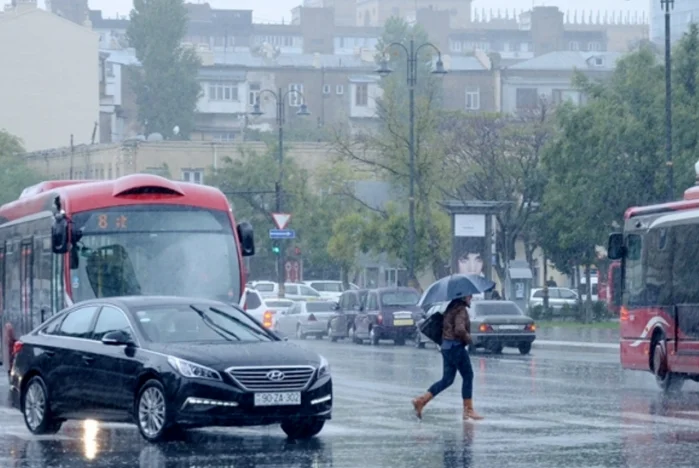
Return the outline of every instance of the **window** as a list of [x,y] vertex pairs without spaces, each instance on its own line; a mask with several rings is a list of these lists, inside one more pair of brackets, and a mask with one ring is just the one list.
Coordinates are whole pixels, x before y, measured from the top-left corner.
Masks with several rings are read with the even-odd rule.
[[571,41],[569,44],[569,50],[574,51],[579,51],[580,49],[580,45],[578,41]]
[[537,88],[516,88],[516,107],[518,110],[523,109],[533,109],[538,107],[539,101],[537,92]]
[[301,295],[306,296],[316,297],[320,297],[320,294],[316,291],[306,286],[299,286],[300,292],[301,290]]
[[378,304],[377,295],[374,293],[368,295],[367,306],[367,310],[378,310]]
[[322,312],[332,312],[334,304],[331,302],[323,302],[320,301],[316,302],[307,302],[305,307],[307,312],[311,313]]
[[199,184],[203,184],[203,170],[195,170],[189,169],[187,170],[182,170],[182,181]]
[[580,97],[579,92],[574,90],[554,89],[552,93],[552,100],[554,105],[558,105],[564,102],[570,102],[574,104],[580,104]]
[[341,95],[344,94],[344,85],[336,85],[336,93],[337,95]]
[[46,334],[50,335],[57,334],[59,327],[61,324],[63,316],[55,318],[45,325],[40,331],[40,333]]
[[211,82],[209,85],[209,91],[208,95],[209,101],[239,101],[238,92],[238,87],[237,83],[229,82]]
[[480,93],[479,88],[467,88],[465,94],[465,110],[480,110]]
[[510,303],[502,301],[498,301],[498,303],[474,303],[474,308],[475,315],[480,317],[489,316],[520,316],[524,314],[515,303]]
[[133,337],[130,323],[126,317],[125,313],[121,310],[110,306],[104,306],[100,312],[93,332],[93,339],[97,340],[101,340],[107,333],[115,331],[123,331],[129,334],[129,336]]
[[285,292],[286,294],[295,295],[299,295],[299,290],[297,285],[285,285]]
[[248,101],[248,105],[253,106],[258,103],[261,87],[261,83],[250,83],[249,86]]
[[562,288],[557,290],[561,299],[565,299],[570,300],[577,299],[577,296],[575,292],[571,290],[567,289],[562,289]]
[[293,83],[288,86],[289,93],[288,94],[288,105],[291,107],[300,107],[304,103],[303,92],[303,84],[298,84]]
[[323,87],[323,94],[326,95],[330,94],[331,92],[331,86],[328,84],[324,84]]
[[417,304],[420,298],[417,292],[409,291],[399,291],[397,292],[391,292],[385,293],[381,295],[381,304],[384,306],[413,306]]
[[98,307],[94,306],[89,306],[78,309],[71,312],[66,316],[61,325],[58,332],[58,335],[75,338],[88,338],[90,335],[90,329],[93,319]]
[[588,50],[591,51],[601,51],[602,49],[601,44],[598,42],[590,42],[588,45]]
[[249,291],[246,294],[245,305],[248,310],[252,310],[260,308],[262,304],[257,294]]
[[233,132],[212,132],[211,137],[213,141],[221,142],[225,142],[234,141],[236,136],[237,135]]
[[358,83],[355,87],[355,105],[358,107],[364,107],[368,106],[368,83]]
[[643,282],[642,259],[642,249],[643,241],[641,236],[637,234],[629,234],[626,239],[625,272],[624,303],[631,305],[643,305],[642,299],[644,287]]

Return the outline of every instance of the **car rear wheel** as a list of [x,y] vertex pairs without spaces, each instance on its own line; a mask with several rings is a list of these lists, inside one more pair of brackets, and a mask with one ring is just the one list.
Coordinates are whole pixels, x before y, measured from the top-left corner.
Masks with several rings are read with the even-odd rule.
[[404,338],[399,338],[394,340],[394,344],[397,346],[404,346],[406,342]]
[[158,442],[166,439],[172,434],[176,432],[176,428],[170,423],[170,411],[169,407],[162,384],[155,379],[151,379],[144,384],[139,391],[136,406],[136,418],[138,427],[141,434],[148,442]]
[[24,388],[21,397],[21,406],[26,426],[34,435],[41,435],[54,434],[60,430],[63,421],[55,418],[51,414],[50,408],[49,395],[45,382],[39,375],[33,377]]
[[518,345],[518,347],[520,354],[525,355],[529,354],[531,350],[532,344],[528,342],[523,342]]
[[292,420],[285,421],[281,423],[281,428],[290,439],[308,439],[313,437],[320,433],[323,428],[325,423],[325,419],[317,418],[309,418],[311,419]]
[[502,354],[504,348],[502,344],[491,344],[488,348],[491,353],[496,354]]

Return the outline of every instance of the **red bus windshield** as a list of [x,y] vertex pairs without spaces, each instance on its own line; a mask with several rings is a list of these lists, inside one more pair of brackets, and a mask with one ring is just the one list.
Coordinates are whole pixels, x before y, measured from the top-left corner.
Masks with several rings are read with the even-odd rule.
[[131,295],[165,295],[198,297],[231,302],[240,297],[240,267],[234,230],[227,212],[185,206],[148,204],[119,207],[76,213],[72,217],[75,227],[81,234],[77,246],[77,265],[71,265],[70,279],[73,302],[100,297]]

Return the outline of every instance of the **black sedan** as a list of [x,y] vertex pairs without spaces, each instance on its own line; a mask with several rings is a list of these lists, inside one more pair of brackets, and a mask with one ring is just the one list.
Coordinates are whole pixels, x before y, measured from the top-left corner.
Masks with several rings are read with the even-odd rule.
[[211,426],[248,426],[278,424],[291,439],[305,439],[317,435],[331,416],[332,402],[332,384],[328,363],[322,356],[282,340],[238,308],[207,300],[165,297],[128,297],[85,301],[57,314],[15,344],[15,356],[11,370],[11,398],[14,407],[22,411],[28,429],[35,434],[56,433],[66,419],[89,419],[135,423],[146,440],[153,442],[165,439],[182,429]]

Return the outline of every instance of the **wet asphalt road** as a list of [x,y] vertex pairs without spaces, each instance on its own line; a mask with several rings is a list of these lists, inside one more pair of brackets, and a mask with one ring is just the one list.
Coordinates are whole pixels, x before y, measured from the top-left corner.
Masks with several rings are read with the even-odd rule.
[[[279,428],[214,429],[193,431],[183,441],[154,446],[143,443],[135,427],[115,424],[98,425],[82,422],[68,423],[56,436],[30,437],[18,412],[0,407],[0,467],[183,467],[342,467],[346,468],[379,467],[403,468],[422,467],[586,467],[620,467],[697,466],[696,456],[699,452],[699,386],[688,383],[680,400],[662,398],[648,374],[621,372],[616,351],[609,349],[538,347],[527,357],[508,350],[501,356],[474,354],[476,408],[488,419],[473,423],[461,423],[459,381],[429,405],[420,424],[413,415],[409,401],[439,377],[442,365],[435,349],[418,350],[410,346],[398,347],[389,344],[376,347],[312,340],[298,343],[321,352],[331,363],[335,386],[334,417],[317,439],[304,443],[288,443]],[[7,393],[6,381],[0,378],[0,395]]]

